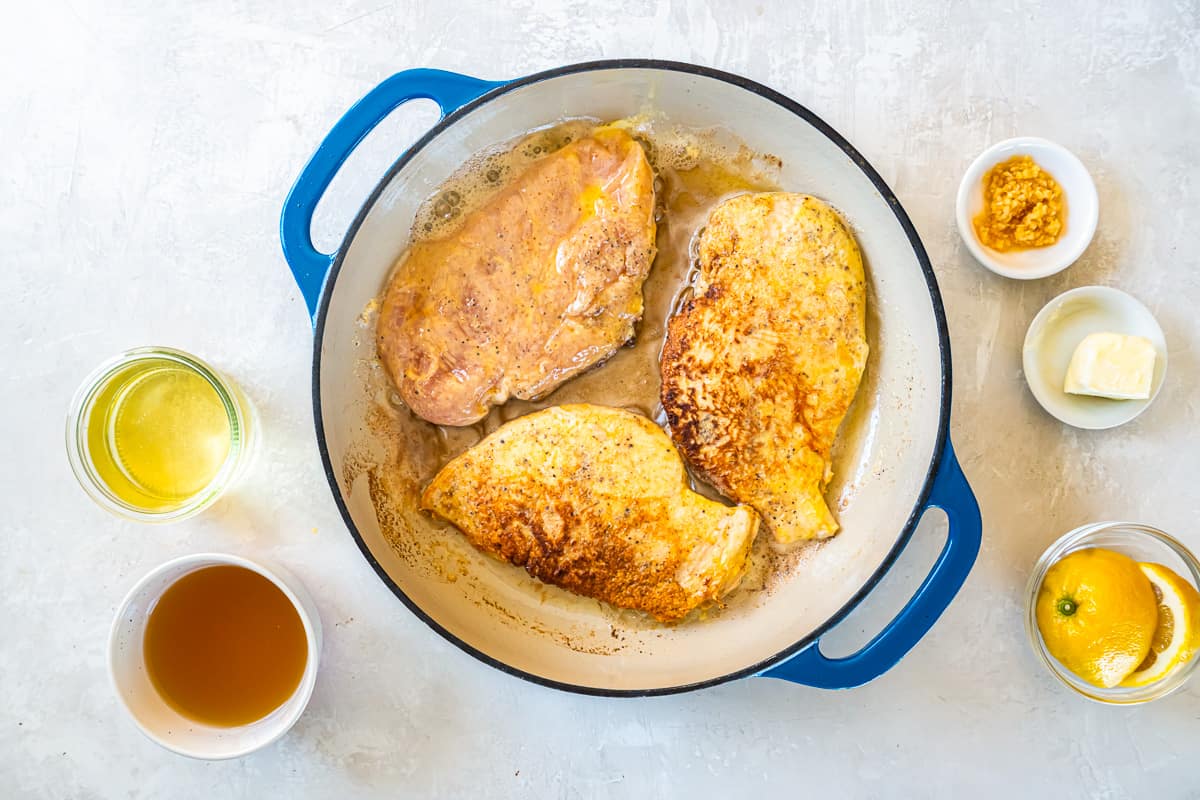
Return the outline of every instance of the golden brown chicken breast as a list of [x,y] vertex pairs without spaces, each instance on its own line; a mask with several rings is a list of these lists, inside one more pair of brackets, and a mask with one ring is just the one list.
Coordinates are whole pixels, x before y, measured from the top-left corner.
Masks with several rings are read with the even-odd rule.
[[661,399],[673,437],[693,468],[726,496],[754,507],[779,542],[832,536],[839,528],[822,495],[831,474],[830,452],[839,427],[857,391],[869,353],[865,333],[865,280],[861,256],[853,236],[837,213],[814,197],[784,193],[762,193],[737,196],[714,208],[699,238],[699,273],[692,300],[670,321],[661,361]]
[[402,257],[384,294],[377,326],[377,351],[404,401],[417,415],[437,424],[460,426],[474,423],[511,396],[533,400],[608,357],[632,337],[643,310],[642,287],[655,253],[653,173],[641,146],[622,130],[602,128],[535,162],[446,237],[415,243]]
[[647,418],[629,411],[596,405],[581,404],[552,407],[508,422],[471,449],[451,461],[435,477],[422,494],[422,506],[456,525],[476,547],[521,567],[540,580],[620,607],[641,610],[664,622],[677,621],[697,607],[726,595],[739,581],[760,519],[749,506],[729,507],[690,491],[683,463],[667,435]]

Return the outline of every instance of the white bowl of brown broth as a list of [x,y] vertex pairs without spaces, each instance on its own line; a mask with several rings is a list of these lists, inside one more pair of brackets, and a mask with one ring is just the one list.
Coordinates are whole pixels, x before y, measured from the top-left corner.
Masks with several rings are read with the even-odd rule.
[[120,606],[111,630],[108,655],[110,676],[117,695],[143,733],[161,746],[181,755],[208,760],[235,758],[265,747],[283,736],[304,712],[315,683],[321,645],[321,625],[316,607],[299,582],[285,571],[233,555],[206,553],[175,558],[150,572],[133,587]]

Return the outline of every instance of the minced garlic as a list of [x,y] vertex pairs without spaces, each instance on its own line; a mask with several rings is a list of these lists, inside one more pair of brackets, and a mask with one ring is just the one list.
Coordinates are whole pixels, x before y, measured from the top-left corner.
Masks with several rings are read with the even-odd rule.
[[1018,155],[996,165],[987,172],[983,180],[984,208],[974,219],[974,229],[980,241],[989,248],[1002,251],[1049,246],[1056,242],[1064,229],[1066,213],[1064,191],[1051,174],[1042,169],[1029,155]]

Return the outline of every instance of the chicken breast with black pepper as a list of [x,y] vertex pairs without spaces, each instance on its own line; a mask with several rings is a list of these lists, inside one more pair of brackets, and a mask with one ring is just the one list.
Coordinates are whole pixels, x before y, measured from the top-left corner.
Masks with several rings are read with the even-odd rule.
[[699,238],[699,273],[692,300],[670,320],[661,360],[661,400],[673,438],[694,470],[729,498],[754,507],[777,540],[783,543],[833,536],[839,527],[822,494],[831,474],[830,452],[839,428],[855,396],[867,362],[865,275],[860,251],[847,225],[835,211],[818,199],[801,194],[765,193],[736,196],[713,209]]
[[415,242],[400,259],[383,296],[377,326],[377,350],[402,399],[417,415],[436,424],[462,426],[476,422],[508,398],[535,399],[605,359],[632,338],[643,311],[642,287],[655,255],[655,197],[652,171],[642,147],[621,129],[601,128],[536,161],[483,205],[467,215],[460,227],[444,237]]
[[698,607],[720,599],[740,582],[760,518],[749,506],[729,507],[691,491],[682,460],[664,431],[639,413],[599,405],[575,404],[548,408],[508,422],[471,449],[449,462],[424,490],[420,505],[459,527],[475,547],[523,568],[540,580],[616,606],[643,611],[664,622],[676,622]]

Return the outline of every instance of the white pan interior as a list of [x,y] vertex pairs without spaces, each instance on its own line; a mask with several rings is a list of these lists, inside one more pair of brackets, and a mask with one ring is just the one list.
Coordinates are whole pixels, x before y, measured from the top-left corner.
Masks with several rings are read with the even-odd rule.
[[[320,342],[320,415],[330,466],[357,533],[392,582],[444,632],[490,658],[541,679],[591,689],[625,691],[667,689],[713,680],[752,667],[805,639],[847,604],[881,566],[903,531],[922,490],[936,446],[941,404],[941,358],[935,312],[926,279],[909,239],[886,200],[852,159],[813,125],[768,98],[714,77],[662,69],[607,68],[552,77],[512,90],[466,114],[426,144],[385,186],[353,235],[329,297]],[[841,211],[851,225],[866,260],[871,291],[871,357],[850,430],[836,460],[831,494],[843,529],[838,536],[798,558],[784,559],[787,572],[760,590],[737,590],[724,611],[669,629],[537,583],[520,570],[479,555],[453,530],[432,530],[410,519],[379,520],[369,483],[380,480],[384,448],[370,439],[373,390],[363,377],[374,357],[372,330],[362,322],[363,310],[379,293],[398,254],[405,248],[416,207],[475,152],[562,118],[586,116],[615,120],[651,108],[664,113],[671,121],[696,128],[721,127],[734,133],[753,149],[782,159],[781,187],[820,196]]]

